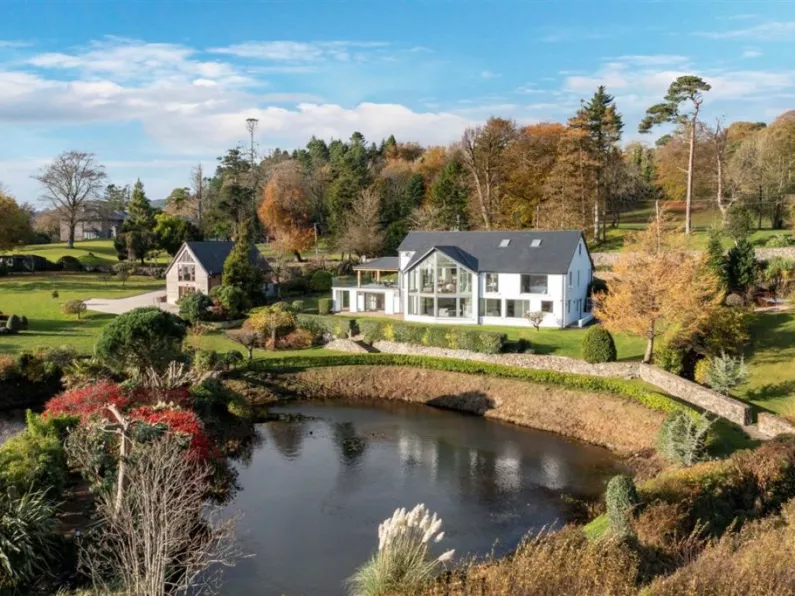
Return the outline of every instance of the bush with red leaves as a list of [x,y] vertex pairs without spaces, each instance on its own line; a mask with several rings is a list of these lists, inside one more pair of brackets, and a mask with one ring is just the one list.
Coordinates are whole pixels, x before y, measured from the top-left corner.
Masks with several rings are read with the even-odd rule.
[[53,398],[45,404],[44,416],[63,414],[77,416],[83,421],[95,415],[99,415],[108,420],[110,415],[105,409],[108,404],[114,404],[121,412],[128,407],[132,401],[130,397],[124,394],[120,386],[111,382],[104,381],[92,386],[76,388],[65,392]]
[[204,430],[201,422],[194,412],[189,410],[173,408],[160,408],[156,409],[149,406],[141,406],[128,411],[129,419],[148,423],[153,425],[163,424],[173,433],[186,435],[191,437],[189,448],[189,452],[200,460],[204,461],[216,458],[220,455],[211,442]]

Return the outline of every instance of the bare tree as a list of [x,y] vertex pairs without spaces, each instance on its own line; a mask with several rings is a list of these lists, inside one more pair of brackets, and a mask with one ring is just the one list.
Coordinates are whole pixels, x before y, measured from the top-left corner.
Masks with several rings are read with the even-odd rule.
[[97,163],[94,154],[76,151],[66,151],[57,156],[52,162],[40,170],[33,178],[39,181],[45,189],[43,197],[51,203],[62,219],[66,220],[69,231],[67,247],[74,247],[75,228],[89,202],[99,197],[104,182],[107,176],[102,165]]
[[435,205],[427,203],[414,209],[409,216],[409,224],[411,230],[430,231],[445,230],[445,223],[441,209]]
[[226,336],[230,339],[240,344],[247,349],[249,362],[251,362],[253,358],[253,350],[258,347],[262,346],[264,342],[264,336],[261,332],[245,328],[243,329],[227,331]]
[[195,214],[197,219],[197,224],[200,230],[202,229],[204,206],[207,199],[205,186],[206,182],[203,173],[203,168],[201,162],[191,171],[191,187],[193,198]]
[[[169,433],[145,444],[133,442],[126,469],[126,487],[118,504],[113,489],[100,489],[96,496],[96,510],[98,521],[94,535],[79,548],[79,563],[98,593],[120,593],[141,596],[161,596],[165,594],[197,594],[218,593],[222,566],[232,566],[240,554],[234,539],[234,519],[219,520],[217,508],[208,505],[205,500],[210,470],[186,456],[183,441]],[[92,448],[75,449],[75,442],[70,442],[70,457],[79,461],[87,457],[86,465],[92,466]]]
[[341,252],[353,253],[359,256],[374,256],[383,248],[385,239],[380,223],[380,198],[375,190],[368,188],[362,191],[360,195],[351,206],[351,211],[346,218],[345,225],[337,246]]

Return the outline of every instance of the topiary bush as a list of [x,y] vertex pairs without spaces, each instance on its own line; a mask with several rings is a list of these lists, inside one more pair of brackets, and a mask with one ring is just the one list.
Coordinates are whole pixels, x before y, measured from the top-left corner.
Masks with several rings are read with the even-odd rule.
[[12,333],[17,333],[22,330],[22,322],[19,316],[13,313],[8,319],[6,323],[7,329]]
[[311,276],[309,280],[309,288],[315,292],[327,292],[331,290],[332,284],[332,276],[329,272],[321,270],[316,270]]
[[134,309],[113,319],[102,329],[95,347],[96,355],[100,358],[111,368],[118,371],[123,371],[130,368],[144,370],[149,367],[161,370],[171,362],[182,358],[181,347],[186,334],[186,323],[177,316],[154,307],[143,307]]
[[622,538],[632,534],[631,521],[634,509],[639,502],[639,496],[635,485],[631,477],[627,475],[617,475],[610,480],[607,486],[605,495],[607,514],[611,531],[617,536]]
[[708,373],[711,367],[711,360],[708,358],[703,358],[696,363],[694,371],[694,380],[698,383],[702,385],[708,385]]
[[329,298],[322,298],[318,300],[318,311],[319,315],[329,315],[332,311],[332,307],[333,301]]
[[656,349],[654,355],[654,363],[665,371],[675,375],[681,375],[683,368],[684,351],[681,348],[672,346],[668,344],[663,344]]
[[179,316],[185,320],[192,324],[206,320],[210,317],[209,309],[212,304],[211,299],[206,295],[200,292],[194,292],[186,295],[178,300],[179,310]]
[[601,326],[596,325],[589,328],[582,339],[581,350],[582,356],[585,361],[592,364],[600,363],[615,362],[617,359],[617,352],[614,340],[612,336],[608,330]]
[[56,263],[58,267],[64,271],[83,271],[83,267],[79,260],[73,256],[65,255],[58,259]]

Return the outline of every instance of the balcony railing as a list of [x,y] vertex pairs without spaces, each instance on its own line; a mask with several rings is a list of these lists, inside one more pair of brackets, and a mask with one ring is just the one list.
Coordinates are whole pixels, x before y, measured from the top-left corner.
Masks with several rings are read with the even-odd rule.
[[388,278],[383,276],[378,281],[375,276],[367,276],[362,276],[360,282],[356,276],[341,276],[332,278],[332,287],[337,288],[349,288],[362,287],[390,289],[398,289],[398,284],[395,276]]

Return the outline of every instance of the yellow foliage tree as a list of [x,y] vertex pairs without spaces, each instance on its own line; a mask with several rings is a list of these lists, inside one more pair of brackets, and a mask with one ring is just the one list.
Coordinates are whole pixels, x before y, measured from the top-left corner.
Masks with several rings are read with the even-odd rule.
[[309,185],[297,162],[288,161],[277,165],[263,191],[264,199],[258,211],[259,218],[273,238],[274,249],[285,254],[293,253],[300,262],[301,252],[310,248],[314,236],[311,217],[311,197]]
[[721,299],[718,281],[705,265],[704,260],[687,253],[683,248],[682,235],[677,232],[669,214],[663,211],[651,220],[647,229],[640,232],[629,241],[614,268],[614,278],[610,284],[610,293],[596,295],[595,315],[611,332],[623,332],[642,337],[648,341],[643,362],[650,363],[654,351],[654,340],[674,326],[679,334],[691,335],[702,329],[714,309],[720,305]]

